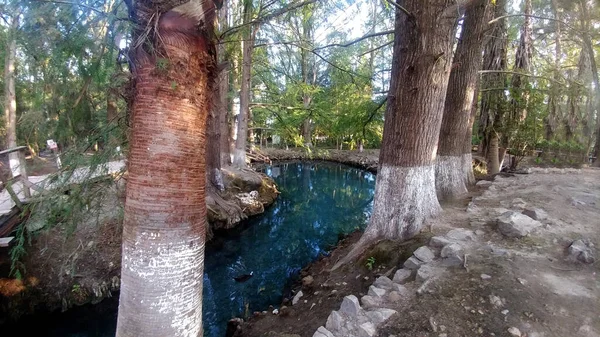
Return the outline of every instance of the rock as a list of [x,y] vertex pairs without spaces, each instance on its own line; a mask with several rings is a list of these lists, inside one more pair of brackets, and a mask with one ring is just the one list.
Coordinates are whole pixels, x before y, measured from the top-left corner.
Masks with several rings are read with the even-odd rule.
[[526,207],[527,203],[521,198],[516,198],[511,201],[512,207],[522,209]]
[[416,281],[419,282],[423,282],[427,280],[436,276],[441,273],[441,269],[434,267],[430,265],[423,265],[417,272],[416,277]]
[[476,183],[476,186],[487,187],[491,186],[492,185],[492,181],[485,180],[481,180]]
[[374,286],[382,289],[389,290],[392,288],[394,282],[387,277],[385,276],[380,276],[382,277],[378,277],[373,284]]
[[463,248],[460,244],[456,243],[452,243],[447,245],[442,249],[440,254],[443,258],[442,263],[445,266],[461,266],[464,264],[463,253]]
[[412,271],[408,269],[403,268],[396,271],[393,278],[393,282],[395,283],[402,284],[407,283],[410,279],[412,275]]
[[274,309],[272,312],[273,315],[278,315],[279,314],[279,310],[278,309]]
[[444,237],[439,236],[435,236],[430,239],[429,245],[435,248],[441,248],[445,246],[446,245],[451,243],[451,241]]
[[413,256],[414,256],[421,261],[427,263],[432,261],[435,257],[434,253],[426,246],[423,246],[418,248],[418,249],[414,251]]
[[355,295],[347,295],[349,296],[345,296],[340,307],[340,312],[345,314],[349,316],[350,317],[356,317],[360,312],[362,310],[358,300]]
[[380,300],[368,295],[366,295],[361,298],[362,305],[366,308],[368,309],[371,308],[378,307],[380,303]]
[[473,231],[462,228],[457,228],[459,229],[454,229],[450,231],[446,234],[446,237],[454,241],[462,241],[475,240],[475,235]]
[[479,212],[480,208],[473,202],[469,202],[469,203],[466,210],[469,213],[474,213]]
[[523,336],[522,335],[519,329],[515,327],[512,327],[508,329],[508,331],[511,336],[519,337]]
[[492,278],[490,275],[486,274],[481,274],[480,277],[482,280],[488,280]]
[[413,256],[410,257],[410,258],[406,260],[404,264],[404,268],[406,268],[412,270],[418,269],[423,263],[423,262]]
[[500,312],[504,315],[507,315],[509,312],[509,310],[507,309],[503,310]]
[[519,238],[528,235],[532,230],[543,225],[540,222],[520,213],[509,211],[497,218],[498,229],[504,236],[511,237]]
[[322,326],[321,325],[313,335],[313,337],[335,337],[331,332],[324,327]]
[[497,296],[493,295],[489,295],[489,300],[492,305],[496,308],[499,308],[504,306],[505,302],[506,301]]
[[368,294],[370,296],[376,297],[381,297],[385,296],[387,290],[379,288],[372,285],[372,286],[369,287]]
[[443,247],[440,253],[441,258],[446,258],[456,256],[461,256],[463,251],[463,247],[460,244],[456,243],[452,243]]
[[548,218],[548,214],[543,210],[539,208],[527,208],[521,212],[525,215],[535,220],[541,221],[546,219]]
[[398,302],[402,300],[402,296],[396,291],[391,291],[388,295],[388,300],[393,303],[396,302]]
[[361,324],[358,328],[358,337],[372,337],[376,335],[376,329],[374,324],[370,322],[368,322]]
[[327,330],[334,331],[334,332],[340,330],[344,324],[344,319],[341,314],[340,314],[336,311],[332,311],[327,320],[325,326]]
[[310,275],[303,278],[302,279],[302,283],[303,287],[309,287],[313,284],[314,280],[313,276]]
[[406,286],[399,284],[394,284],[392,288],[392,291],[398,292],[400,294],[404,296],[408,296],[412,293],[411,292]]
[[593,244],[588,240],[584,240],[580,239],[575,241],[569,246],[568,251],[569,255],[574,259],[587,264],[595,263],[595,258],[593,250]]
[[372,322],[376,325],[377,325],[384,322],[397,312],[397,311],[391,309],[381,308],[382,309],[377,309],[366,313],[370,320]]
[[294,297],[292,301],[292,305],[296,305],[300,299],[303,295],[303,292],[300,290]]
[[485,231],[481,230],[479,230],[479,229],[475,231],[475,234],[479,236],[481,236],[485,234]]

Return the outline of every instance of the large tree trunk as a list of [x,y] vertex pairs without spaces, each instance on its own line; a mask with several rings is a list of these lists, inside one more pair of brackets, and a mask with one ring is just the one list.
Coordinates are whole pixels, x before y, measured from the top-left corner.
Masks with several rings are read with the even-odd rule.
[[466,184],[472,174],[471,157],[471,150],[465,145],[465,136],[468,132],[470,127],[469,123],[477,86],[478,71],[480,70],[482,62],[483,36],[484,28],[487,24],[486,10],[488,6],[489,0],[477,0],[467,8],[460,38],[454,57],[452,70],[450,75],[442,123],[439,138],[439,146],[437,151],[436,172],[436,189],[439,198],[450,199],[460,197],[468,192]]
[[594,152],[595,161],[594,161],[593,166],[600,167],[600,113],[598,113],[600,110],[600,78],[596,61],[593,45],[590,34],[591,27],[587,4],[584,0],[580,0],[579,2],[582,18],[581,22],[583,27],[582,31],[584,47],[582,52],[588,52],[593,82],[594,96],[593,94],[592,104],[597,113],[596,118],[596,128],[597,128]]
[[[206,148],[206,166],[208,183],[220,191],[224,190],[224,185],[221,170],[221,134],[220,136],[221,127],[219,117],[221,110],[218,104],[212,104],[209,109],[209,113],[207,117],[206,128],[206,132],[207,136],[205,144]],[[211,93],[213,96],[212,102],[218,102],[220,97],[218,90]],[[220,87],[219,82],[214,87]]]
[[411,14],[407,15],[402,10],[396,10],[395,21],[395,37],[390,88],[384,126],[383,141],[379,160],[379,164],[372,216],[363,236],[349,255],[333,268],[338,267],[361,252],[366,245],[379,239],[406,240],[419,233],[424,222],[441,211],[435,190],[435,158],[444,104],[452,60],[452,52],[456,23],[456,9],[446,11],[449,2],[442,0],[406,0],[397,2]]
[[[138,1],[136,8],[138,27],[156,27],[156,32],[135,32],[134,37],[145,38],[132,53],[134,68],[135,88],[132,109],[132,128],[123,235],[121,292],[116,336],[184,336],[197,337],[202,335],[202,290],[206,220],[205,191],[206,182],[205,167],[205,126],[211,95],[212,72],[215,66],[214,47],[210,34],[214,9],[211,3],[204,1],[198,13],[196,4],[188,3],[174,9],[148,8]],[[168,56],[168,64],[158,67],[157,60]],[[149,24],[158,11],[159,19],[155,24]]]
[[[240,112],[238,116],[238,124],[233,163],[236,167],[246,167],[246,149],[248,137],[249,112],[252,60],[252,55],[254,44],[255,28],[251,23],[249,27],[245,27],[246,33],[242,42],[242,75],[240,93]],[[251,20],[252,11],[251,2],[244,5],[244,23],[248,25]]]
[[[502,120],[506,114],[507,104],[504,92],[507,88],[507,80],[506,75],[501,73],[507,69],[507,26],[505,20],[499,20],[494,22],[486,34],[491,37],[487,40],[484,47],[483,68],[486,72],[482,74],[481,83],[481,101],[479,125],[478,129],[481,142],[479,149],[480,155],[488,159],[489,155],[491,142],[493,137],[498,137]],[[501,17],[506,15],[506,0],[495,0],[494,17]],[[488,163],[488,174],[489,170],[490,163]]]
[[[4,90],[5,104],[4,115],[6,119],[6,145],[8,149],[17,147],[16,122],[17,124],[16,111],[15,71],[16,47],[16,36],[19,22],[18,15],[13,15],[12,22],[9,31],[5,59],[4,78],[5,86]],[[9,153],[9,165],[13,176],[16,176],[20,174],[20,165],[18,152]]]

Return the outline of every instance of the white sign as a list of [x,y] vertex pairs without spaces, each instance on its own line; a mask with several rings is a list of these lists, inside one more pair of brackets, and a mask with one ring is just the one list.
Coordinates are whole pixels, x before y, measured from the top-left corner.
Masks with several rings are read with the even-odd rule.
[[57,149],[57,145],[55,141],[51,139],[49,139],[48,141],[47,139],[47,144],[50,149],[52,150]]

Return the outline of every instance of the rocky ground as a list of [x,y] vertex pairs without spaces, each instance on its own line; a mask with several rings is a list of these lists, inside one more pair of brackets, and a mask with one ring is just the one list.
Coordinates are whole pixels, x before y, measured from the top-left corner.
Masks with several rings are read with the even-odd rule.
[[[95,195],[95,201],[74,227],[68,224],[60,223],[58,225],[44,226],[48,219],[56,216],[54,211],[39,211],[37,215],[31,217],[27,227],[37,229],[26,237],[32,241],[23,245],[27,252],[22,261],[21,269],[25,272],[22,279],[9,278],[10,264],[9,251],[5,248],[0,248],[0,324],[7,319],[16,319],[24,314],[57,309],[66,310],[73,306],[99,302],[118,290],[120,285],[122,214],[125,184],[122,180],[115,183],[105,182],[90,188],[90,193]],[[225,190],[221,192],[209,189],[207,197],[207,208],[209,224],[209,239],[218,231],[233,228],[249,217],[264,212],[265,207],[273,203],[279,193],[272,179],[249,169],[241,170],[230,167],[223,169]],[[70,203],[68,196],[56,198],[59,202]],[[38,210],[33,208],[32,214]]]
[[283,306],[266,313],[255,313],[254,317],[237,328],[236,336],[315,336],[451,337],[466,336],[515,336],[519,337],[570,336],[593,337],[600,336],[600,282],[596,247],[600,242],[600,169],[534,169],[532,174],[518,175],[512,177],[496,176],[494,181],[480,181],[468,198],[444,205],[444,214],[430,222],[424,232],[403,247],[391,242],[381,243],[365,253],[360,260],[331,273],[328,269],[351,247],[352,237],[328,257],[303,270],[303,283],[297,285],[295,305],[285,301]]

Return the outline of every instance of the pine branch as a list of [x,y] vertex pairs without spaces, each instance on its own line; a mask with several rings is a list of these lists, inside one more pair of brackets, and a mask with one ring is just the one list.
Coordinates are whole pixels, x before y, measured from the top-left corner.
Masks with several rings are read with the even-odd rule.
[[389,31],[384,31],[365,35],[352,41],[343,44],[335,43],[331,44],[320,47],[314,48],[313,51],[315,51],[332,47],[348,47],[359,42],[369,38],[386,35],[393,34],[394,34],[394,30],[387,30]]

